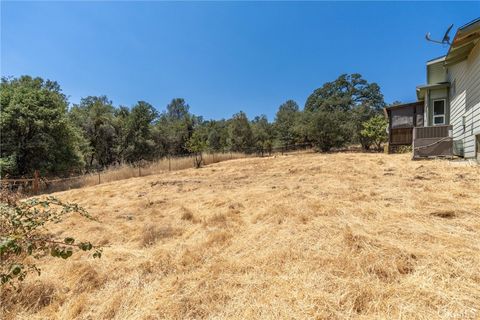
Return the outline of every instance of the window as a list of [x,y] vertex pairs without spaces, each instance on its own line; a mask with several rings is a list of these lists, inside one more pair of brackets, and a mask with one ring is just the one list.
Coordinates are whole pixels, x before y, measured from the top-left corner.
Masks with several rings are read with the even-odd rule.
[[445,124],[445,108],[446,108],[444,99],[440,100],[434,100],[433,103],[433,125],[441,125]]

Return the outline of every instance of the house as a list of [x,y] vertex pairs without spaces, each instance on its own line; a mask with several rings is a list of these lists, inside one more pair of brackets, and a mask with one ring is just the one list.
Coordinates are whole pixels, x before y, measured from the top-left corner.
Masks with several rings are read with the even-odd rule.
[[416,87],[417,102],[393,106],[386,108],[385,113],[389,121],[389,148],[390,152],[403,145],[412,145],[414,158],[437,156],[458,156],[466,158],[476,158],[480,161],[480,18],[459,28],[456,33],[446,55],[426,62],[426,74],[427,84]]

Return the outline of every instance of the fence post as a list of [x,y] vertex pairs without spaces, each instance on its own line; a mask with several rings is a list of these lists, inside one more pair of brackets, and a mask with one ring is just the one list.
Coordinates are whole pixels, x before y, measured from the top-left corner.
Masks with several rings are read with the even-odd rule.
[[169,171],[171,171],[171,159],[169,155],[168,157]]
[[138,169],[139,173],[139,178],[141,175],[141,166],[139,165]]
[[39,190],[39,171],[37,170],[34,171],[33,189],[34,194],[37,194]]
[[98,184],[102,183],[101,182],[100,171],[98,171]]

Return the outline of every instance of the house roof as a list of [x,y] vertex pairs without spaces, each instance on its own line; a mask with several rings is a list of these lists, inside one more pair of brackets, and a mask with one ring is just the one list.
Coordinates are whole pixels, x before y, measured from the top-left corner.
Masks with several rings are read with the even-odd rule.
[[432,84],[422,85],[416,87],[417,98],[420,100],[423,100],[427,89],[436,89],[447,88],[451,85],[450,84],[449,82],[444,82],[440,83],[436,83]]
[[422,101],[415,101],[417,102],[413,102],[402,104],[400,104],[388,106],[383,108],[384,114],[387,120],[389,117],[389,111],[393,109],[408,108],[413,108],[419,105],[423,105],[425,103]]
[[480,39],[480,17],[459,28],[456,33],[453,40],[445,59],[445,66],[449,66],[465,60],[473,49]]
[[426,64],[429,65],[444,61],[446,57],[446,55],[445,55],[429,60],[429,62],[428,60]]
[[408,107],[413,107],[419,105],[423,105],[423,102],[421,101],[415,101],[417,102],[413,102],[402,104],[393,105],[385,107],[384,109],[391,110],[389,109],[394,109]]
[[[427,66],[442,63],[445,68],[467,59],[470,53],[480,40],[480,17],[460,27],[457,31],[449,48],[447,55],[435,58],[426,62]],[[448,81],[439,83],[417,86],[416,90],[418,99],[422,101],[425,97],[425,94],[428,89],[437,89],[449,87]]]

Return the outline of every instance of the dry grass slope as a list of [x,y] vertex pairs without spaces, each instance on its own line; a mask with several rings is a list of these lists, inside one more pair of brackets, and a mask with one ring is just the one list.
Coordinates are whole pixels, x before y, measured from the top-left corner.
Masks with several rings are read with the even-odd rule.
[[277,319],[281,318],[354,319],[478,319],[480,315],[480,168],[455,165],[445,161],[411,162],[408,155],[362,154],[341,153],[337,154],[312,154],[233,160],[197,170],[191,169],[132,179],[56,194],[63,199],[80,203],[101,219],[100,223],[71,218],[52,230],[60,235],[63,228],[80,238],[85,237],[109,246],[100,261],[74,255],[71,261],[45,260],[51,268],[39,277],[30,276],[18,297],[2,298],[3,317],[23,319],[199,319]]
[[[163,158],[153,162],[146,162],[142,164],[141,169],[136,166],[127,164],[111,167],[99,173],[92,173],[80,176],[63,179],[54,179],[48,185],[48,189],[43,184],[41,190],[50,193],[56,191],[62,191],[71,189],[97,185],[103,183],[117,181],[142,176],[146,176],[171,171],[183,170],[194,167],[194,156],[185,156],[181,157]],[[241,153],[229,152],[231,153],[219,153],[211,154],[207,153],[203,154],[203,164],[208,165],[233,159],[237,159],[256,156],[254,155],[248,155]]]

